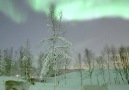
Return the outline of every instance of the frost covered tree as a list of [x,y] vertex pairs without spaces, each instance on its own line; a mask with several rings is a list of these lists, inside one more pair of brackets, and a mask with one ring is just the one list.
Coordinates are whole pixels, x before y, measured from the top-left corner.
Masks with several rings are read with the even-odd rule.
[[5,61],[3,59],[2,51],[0,49],[0,75],[3,75],[5,72]]
[[4,67],[3,69],[3,65],[2,54],[1,49],[0,52],[0,75],[2,75],[3,71]]
[[11,65],[12,66],[13,52],[13,48],[9,48],[11,49],[7,49],[3,51],[3,58],[6,64],[5,67],[5,75],[10,76],[11,74],[11,67],[12,69]]
[[27,80],[31,81],[30,80],[31,76],[30,77],[31,73],[32,65],[33,55],[31,53],[30,48],[30,44],[28,40],[27,41],[25,45],[25,55],[23,59],[24,61],[25,68],[26,74],[25,72]]
[[[61,22],[62,16],[63,15],[59,14],[60,15],[60,19],[58,21],[56,18],[54,14],[54,5],[52,5],[50,9],[50,20],[51,24],[49,25],[51,29],[52,35],[48,38],[44,39],[41,43],[45,43],[48,46],[44,53],[43,68],[42,66],[41,74],[40,76],[44,78],[47,74],[49,72],[53,72],[55,77],[55,86],[57,86],[57,79],[56,77],[58,72],[60,68],[58,66],[58,61],[71,59],[70,53],[71,51],[71,43],[64,38],[62,37],[61,36],[62,31],[60,30],[61,28]],[[65,67],[65,64],[64,65]]]
[[22,76],[25,76],[24,73],[25,72],[23,67],[24,67],[23,61],[24,53],[24,47],[20,47],[18,53],[19,57],[18,58],[19,65],[20,71],[19,69],[20,72],[18,73]]
[[44,58],[44,54],[40,52],[39,56],[38,57],[38,63],[37,61],[38,64],[37,69],[39,77],[40,75],[40,74],[43,64],[42,63],[44,59],[43,56]]
[[30,75],[32,66],[32,62],[33,56],[30,51],[30,47],[29,42],[28,40],[25,44],[27,44],[25,46],[20,48],[19,51],[19,61],[20,71],[20,75],[22,76],[26,76],[24,77],[28,80],[30,80]]

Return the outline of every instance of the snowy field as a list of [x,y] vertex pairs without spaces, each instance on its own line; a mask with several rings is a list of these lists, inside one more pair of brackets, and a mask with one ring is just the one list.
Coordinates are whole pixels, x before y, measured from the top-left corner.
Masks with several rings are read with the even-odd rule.
[[[111,77],[111,84],[105,85],[101,75],[98,75],[98,79],[97,79],[96,75],[97,77],[97,73],[94,71],[92,78],[92,85],[94,86],[91,86],[91,82],[89,76],[86,74],[89,72],[83,71],[82,70],[83,76],[83,84],[81,87],[80,80],[80,73],[78,72],[74,72],[66,74],[66,78],[64,78],[64,75],[58,76],[57,79],[58,83],[56,84],[58,84],[56,88],[55,86],[55,90],[129,90],[129,85],[123,83],[121,79],[118,80],[121,82],[121,83],[117,85],[116,85],[114,81],[115,75],[115,73],[111,72],[110,71]],[[42,83],[36,82],[35,85],[31,85],[29,89],[30,90],[54,90],[54,78],[51,78],[51,79],[46,82],[47,83]],[[10,77],[0,76],[0,90],[5,90],[5,84],[4,84],[6,80],[24,81],[24,80],[14,77]],[[101,87],[105,87],[108,89],[104,89],[96,88],[97,86],[98,84]],[[109,74],[105,73],[106,83],[108,80],[108,75]]]

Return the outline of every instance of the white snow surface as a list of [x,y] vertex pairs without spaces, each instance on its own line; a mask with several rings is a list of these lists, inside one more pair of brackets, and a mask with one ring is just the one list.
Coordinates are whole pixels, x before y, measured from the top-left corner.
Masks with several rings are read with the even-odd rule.
[[[58,84],[55,88],[55,89],[54,88],[54,78],[52,78],[45,83],[36,82],[35,85],[31,85],[29,89],[29,90],[93,90],[95,89],[83,89],[83,87],[87,85],[91,85],[90,82],[90,80],[88,76],[86,71],[82,71],[83,73],[83,78],[84,76],[87,77],[83,80],[83,84],[81,87],[80,82],[80,73],[78,72],[74,72],[66,74],[66,78],[65,80],[64,75],[59,76],[57,77],[58,83]],[[129,90],[129,85],[122,83],[122,79],[121,82],[120,80],[121,84],[117,85],[114,83],[114,79],[113,79],[115,75],[112,71],[111,76],[111,84],[109,85],[107,85],[108,90]],[[24,81],[24,80],[14,77],[12,77],[0,76],[0,90],[5,90],[5,84],[4,84],[6,80],[13,80],[20,81]],[[92,80],[92,85],[98,85],[96,76],[96,72],[95,74],[94,72]],[[102,86],[103,86],[103,82],[104,82],[101,76],[99,74],[99,85]],[[108,76],[106,73],[105,78],[106,76],[106,80],[108,80]],[[66,85],[65,83],[66,80]]]

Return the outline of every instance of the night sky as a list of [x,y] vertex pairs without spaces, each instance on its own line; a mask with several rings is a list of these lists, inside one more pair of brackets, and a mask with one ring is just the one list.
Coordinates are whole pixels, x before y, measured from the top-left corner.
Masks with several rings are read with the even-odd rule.
[[[27,0],[0,0],[0,46],[0,50],[6,49],[7,48],[14,47],[14,49],[18,49],[20,46],[24,45],[27,39],[30,41],[31,49],[31,50],[34,55],[38,55],[41,50],[42,52],[43,48],[38,46],[39,42],[50,35],[50,27],[48,27],[49,21],[50,23],[49,18],[45,13],[41,12],[37,12],[32,9],[31,6],[29,6],[27,2],[24,2]],[[79,20],[81,21],[74,20],[66,21],[62,23],[63,29],[66,30],[64,37],[68,40],[73,44],[73,48],[79,53],[79,52],[83,52],[85,48],[89,48],[90,49],[97,54],[101,53],[100,52],[106,44],[111,45],[119,46],[124,45],[129,45],[129,20],[124,18],[118,17],[101,17],[103,18],[99,18],[88,20]],[[8,5],[13,5],[13,6],[18,12],[19,13],[23,15],[22,19],[15,20],[15,14],[13,18],[11,13],[11,15],[8,13],[10,10]]]

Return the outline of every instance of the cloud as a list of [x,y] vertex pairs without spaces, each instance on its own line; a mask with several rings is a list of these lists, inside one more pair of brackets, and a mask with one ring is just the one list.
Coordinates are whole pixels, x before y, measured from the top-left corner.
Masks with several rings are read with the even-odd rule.
[[90,46],[91,44],[95,44],[93,43],[98,39],[94,38],[89,38],[91,39],[84,40],[80,42],[78,42],[75,46],[75,47],[77,50],[81,50],[86,48]]

